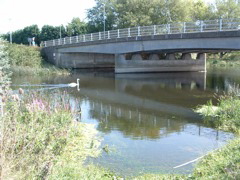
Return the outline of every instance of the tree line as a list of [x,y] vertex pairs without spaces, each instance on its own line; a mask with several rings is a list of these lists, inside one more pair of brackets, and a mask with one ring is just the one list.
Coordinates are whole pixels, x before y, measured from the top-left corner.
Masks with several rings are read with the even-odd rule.
[[[20,44],[28,44],[27,37],[35,37],[37,45],[41,43],[39,42],[53,39],[57,39],[61,37],[73,36],[81,34],[92,33],[102,31],[104,30],[104,22],[105,24],[105,30],[110,30],[138,26],[146,26],[156,24],[164,24],[176,22],[187,22],[201,20],[206,20],[222,18],[240,18],[240,2],[237,0],[215,0],[214,4],[209,4],[202,0],[96,0],[96,5],[87,11],[87,22],[82,21],[79,17],[74,17],[71,22],[64,26],[63,25],[59,26],[44,25],[41,29],[36,25],[32,25],[16,31],[12,32],[12,42]],[[2,36],[9,41],[9,33]]]

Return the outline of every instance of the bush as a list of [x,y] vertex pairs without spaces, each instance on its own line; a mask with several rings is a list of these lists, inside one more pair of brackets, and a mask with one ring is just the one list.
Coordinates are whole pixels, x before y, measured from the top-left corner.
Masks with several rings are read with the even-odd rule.
[[73,121],[73,113],[71,110],[68,97],[63,93],[59,97],[59,93],[51,93],[47,96],[40,93],[32,93],[34,94],[22,95],[15,95],[7,96],[4,112],[4,116],[0,119],[1,125],[1,145],[0,149],[1,155],[1,179],[44,179],[52,177],[60,177],[64,176],[69,178],[75,176],[70,172],[75,172],[77,178],[82,171],[87,172],[82,165],[86,157],[91,156],[96,157],[100,152],[98,148],[100,144],[96,136],[96,130],[91,126]]
[[7,43],[7,48],[6,50],[8,54],[9,58],[10,62],[9,60],[10,65],[17,66],[38,67],[42,67],[41,66],[43,60],[40,54],[40,50],[39,47],[29,46],[23,45],[11,44]]

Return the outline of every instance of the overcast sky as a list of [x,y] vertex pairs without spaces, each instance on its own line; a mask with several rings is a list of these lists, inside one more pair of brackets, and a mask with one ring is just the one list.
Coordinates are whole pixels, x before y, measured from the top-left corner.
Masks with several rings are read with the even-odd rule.
[[[0,33],[6,33],[10,31],[14,31],[19,29],[23,29],[25,27],[30,25],[37,24],[40,28],[44,25],[48,24],[49,25],[57,26],[62,24],[65,25],[72,20],[73,17],[80,17],[81,20],[85,20],[86,16],[86,10],[94,6],[96,1],[92,0],[36,0],[0,0]],[[213,0],[204,0],[210,2]]]

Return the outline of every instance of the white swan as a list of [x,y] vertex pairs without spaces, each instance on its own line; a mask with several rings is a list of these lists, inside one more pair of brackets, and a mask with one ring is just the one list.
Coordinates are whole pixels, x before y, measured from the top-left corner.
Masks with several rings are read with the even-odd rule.
[[77,83],[69,83],[68,86],[70,87],[74,87],[78,86],[79,88],[79,79],[77,79]]

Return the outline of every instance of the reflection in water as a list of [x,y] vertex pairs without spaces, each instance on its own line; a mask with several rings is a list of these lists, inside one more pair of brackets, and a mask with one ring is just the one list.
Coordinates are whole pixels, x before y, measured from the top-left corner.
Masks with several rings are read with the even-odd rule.
[[[109,133],[113,130],[117,130],[122,132],[126,136],[136,139],[158,139],[162,137],[165,137],[173,133],[179,132],[186,131],[185,127],[190,123],[194,123],[196,121],[175,116],[173,117],[166,114],[153,114],[154,112],[147,111],[131,110],[130,109],[118,106],[111,106],[111,104],[107,105],[100,102],[90,101],[90,115],[92,119],[96,119],[100,121],[97,127],[100,132]],[[189,132],[189,133],[201,136],[208,138],[209,134],[207,134],[201,129],[204,124],[198,123],[198,130]],[[211,134],[211,138],[216,138],[214,139],[218,140],[219,136],[218,130],[213,130],[214,134]]]
[[[209,99],[213,97],[217,89],[218,91],[225,90],[236,82],[236,77],[232,75],[217,73],[219,74],[209,72],[207,78],[205,73],[167,73],[115,75],[112,73],[99,72],[89,73],[80,73],[76,72],[72,77],[49,77],[41,79],[13,79],[13,84],[21,84],[24,82],[34,83],[59,84],[66,84],[80,78],[80,89],[79,93],[76,89],[61,88],[61,91],[65,91],[71,95],[73,105],[80,103],[82,111],[81,116],[78,117],[82,122],[93,123],[102,135],[104,139],[102,146],[108,145],[116,150],[108,154],[105,153],[100,157],[96,159],[89,159],[89,161],[100,164],[117,172],[122,175],[136,175],[142,172],[147,173],[188,173],[194,168],[190,165],[177,169],[173,169],[173,167],[198,157],[221,146],[227,139],[232,138],[232,134],[218,131],[206,125],[198,114],[194,113],[192,109],[201,104],[205,104]],[[217,78],[217,82],[213,79]]]

